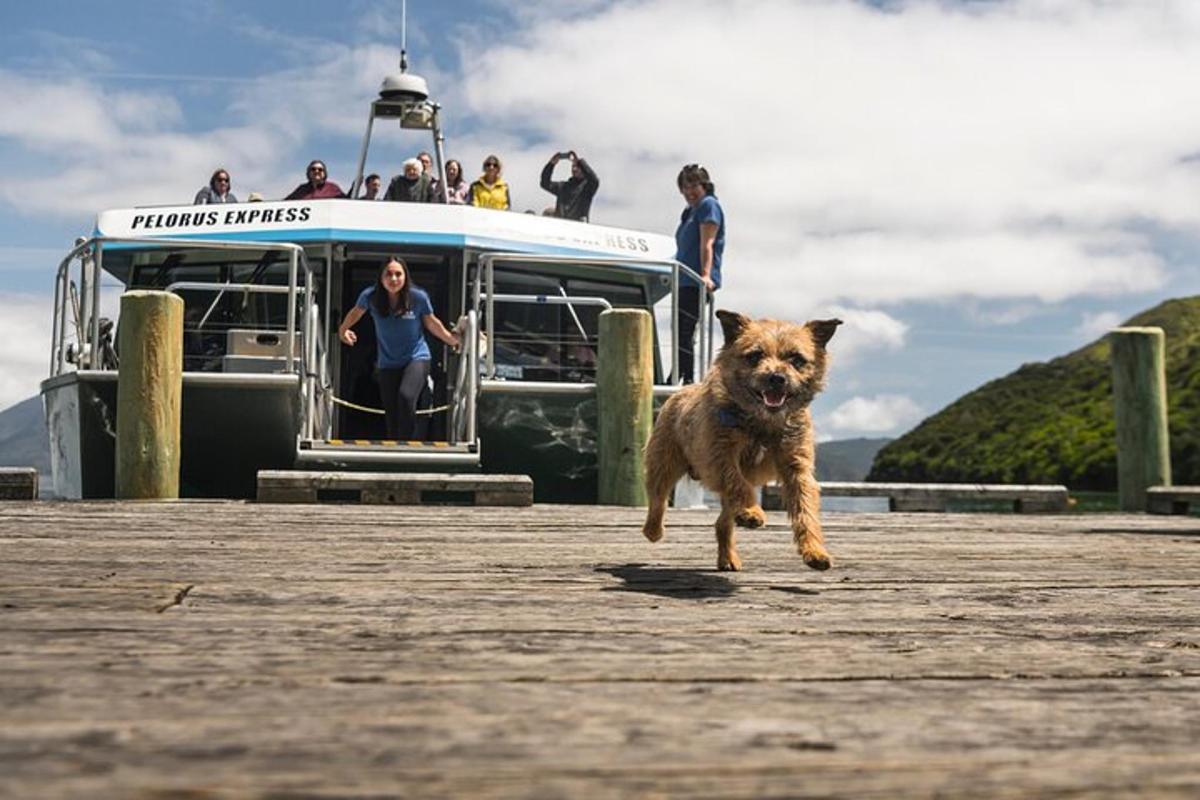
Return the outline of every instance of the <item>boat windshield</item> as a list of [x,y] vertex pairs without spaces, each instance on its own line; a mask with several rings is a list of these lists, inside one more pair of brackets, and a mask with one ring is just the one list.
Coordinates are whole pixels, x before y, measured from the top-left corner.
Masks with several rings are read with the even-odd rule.
[[[229,359],[240,357],[283,357],[282,336],[287,331],[289,266],[287,255],[277,250],[253,251],[218,249],[174,249],[158,247],[149,249],[111,248],[104,250],[104,269],[125,283],[126,289],[155,289],[175,292],[184,302],[184,370],[189,371],[230,371],[236,366]],[[315,298],[322,304],[324,265],[323,251],[315,249],[305,254],[315,273]],[[301,318],[302,295],[297,295],[296,321]]]

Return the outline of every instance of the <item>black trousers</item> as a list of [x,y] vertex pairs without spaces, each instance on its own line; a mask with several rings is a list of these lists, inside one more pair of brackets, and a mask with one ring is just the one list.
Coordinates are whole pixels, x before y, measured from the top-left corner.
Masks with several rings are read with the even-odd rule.
[[682,382],[686,384],[694,383],[695,367],[695,332],[699,320],[697,311],[700,301],[701,287],[695,284],[681,282],[679,297],[679,307],[680,311],[679,326],[678,357],[677,361]]
[[401,368],[379,368],[377,374],[385,416],[388,439],[404,441],[412,439],[416,425],[416,409],[418,400],[426,386],[431,364],[430,360],[415,360]]

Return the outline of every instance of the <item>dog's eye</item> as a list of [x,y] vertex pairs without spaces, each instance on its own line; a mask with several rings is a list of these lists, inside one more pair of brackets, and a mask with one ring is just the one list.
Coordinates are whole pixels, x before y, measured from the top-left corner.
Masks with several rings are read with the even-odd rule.
[[804,368],[808,363],[808,361],[803,355],[798,354],[791,356],[789,360],[791,364],[795,369],[800,370]]
[[763,358],[764,354],[761,350],[754,350],[745,354],[745,359],[750,366],[757,366]]

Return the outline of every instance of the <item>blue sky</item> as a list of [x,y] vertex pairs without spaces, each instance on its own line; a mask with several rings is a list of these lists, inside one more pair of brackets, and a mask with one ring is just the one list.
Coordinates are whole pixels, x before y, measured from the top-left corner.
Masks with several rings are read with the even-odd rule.
[[[995,0],[991,3],[715,0],[413,2],[409,3],[409,61],[445,108],[449,152],[474,172],[486,152],[501,154],[519,208],[540,208],[550,200],[536,185],[540,167],[555,150],[573,148],[588,156],[603,180],[592,215],[597,221],[671,233],[681,205],[672,177],[685,161],[709,165],[730,221],[722,305],[754,315],[798,319],[836,314],[848,321],[830,345],[836,359],[828,390],[815,407],[821,436],[897,435],[981,383],[1084,345],[1115,323],[1166,298],[1200,293],[1200,87],[1200,4],[1171,0]],[[9,103],[0,122],[0,303],[0,408],[35,394],[48,357],[51,274],[58,260],[101,208],[188,201],[218,164],[232,171],[235,192],[280,196],[301,180],[308,159],[321,156],[338,182],[350,183],[370,99],[398,59],[400,4],[371,2],[56,2],[0,4],[0,88]],[[373,169],[390,175],[417,146],[396,141],[373,152]]]

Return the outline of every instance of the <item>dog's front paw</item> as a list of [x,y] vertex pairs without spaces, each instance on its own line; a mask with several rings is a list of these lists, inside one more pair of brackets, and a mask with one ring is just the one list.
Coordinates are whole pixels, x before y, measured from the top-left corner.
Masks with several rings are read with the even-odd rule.
[[816,570],[822,571],[827,570],[831,567],[832,560],[829,554],[822,548],[809,548],[805,547],[800,550],[800,554],[805,564]]
[[766,524],[766,518],[761,506],[754,505],[743,509],[735,514],[735,523],[740,527],[750,529],[760,528]]
[[664,528],[661,522],[655,523],[648,521],[644,524],[643,531],[644,536],[651,542],[657,542],[662,539],[664,532]]
[[717,567],[719,571],[740,571],[742,566],[742,562],[736,551],[720,551],[718,557],[718,562]]

